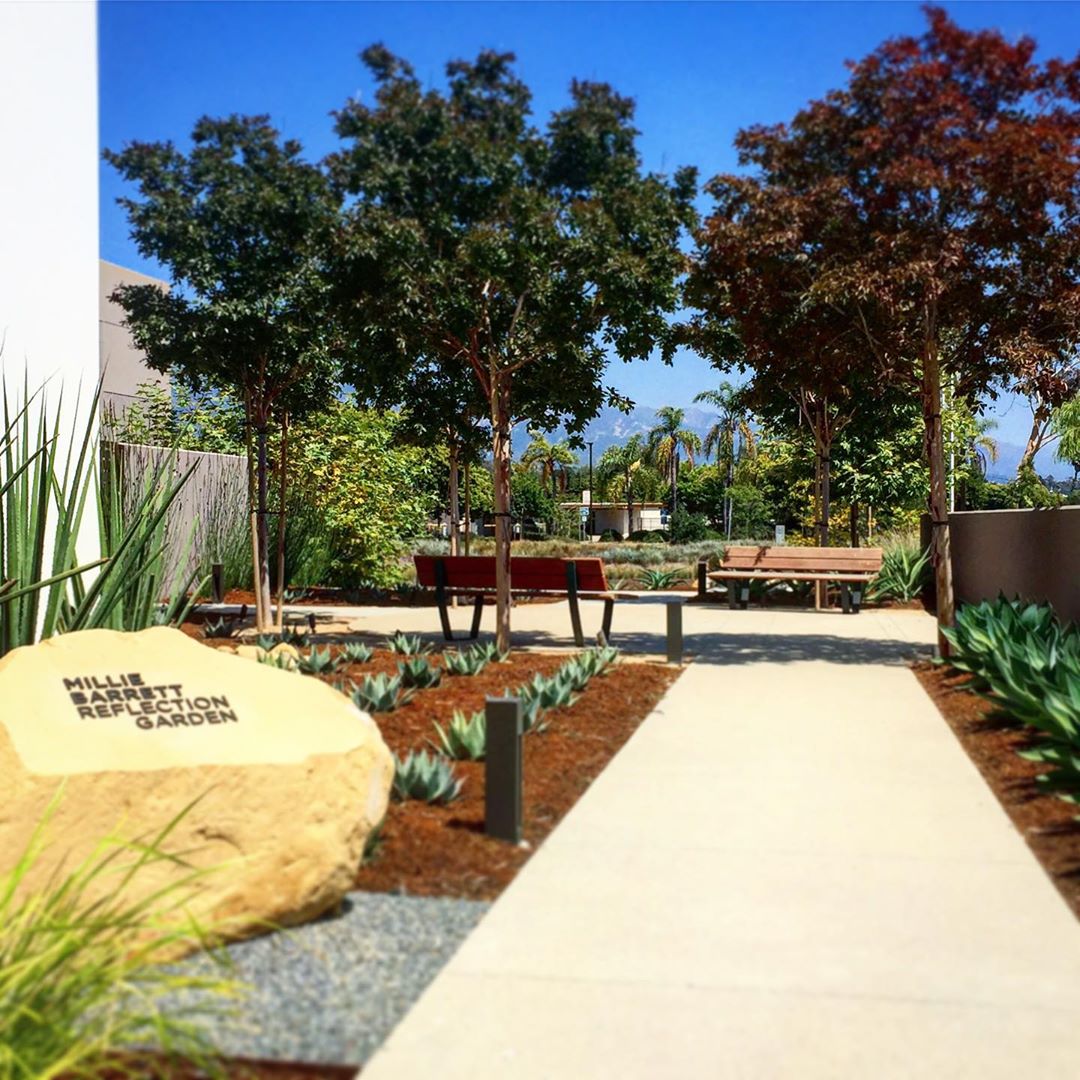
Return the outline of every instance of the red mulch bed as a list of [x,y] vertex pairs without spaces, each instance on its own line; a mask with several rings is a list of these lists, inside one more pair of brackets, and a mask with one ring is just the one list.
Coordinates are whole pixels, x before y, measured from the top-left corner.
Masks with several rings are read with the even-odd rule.
[[1034,781],[1045,769],[1018,756],[1017,752],[1031,745],[1031,734],[1022,726],[996,713],[991,704],[965,688],[970,677],[950,669],[925,662],[914,665],[914,672],[968,754],[1074,913],[1080,918],[1080,824],[1076,820],[1080,807],[1039,790]]
[[[431,806],[415,801],[391,804],[375,854],[360,870],[355,885],[366,891],[490,900],[497,896],[645,718],[678,675],[678,669],[655,664],[624,662],[592,681],[573,706],[547,713],[548,730],[524,737],[524,845],[517,847],[484,834],[484,763],[455,762],[456,773],[465,780],[461,797],[448,806]],[[478,677],[445,677],[439,688],[420,692],[407,706],[375,718],[389,746],[400,755],[427,745],[436,719],[445,726],[456,708],[468,713],[483,708],[485,695],[497,695],[528,680],[535,672],[550,676],[567,656],[516,652],[508,662],[489,665]],[[391,670],[383,656],[358,670]]]

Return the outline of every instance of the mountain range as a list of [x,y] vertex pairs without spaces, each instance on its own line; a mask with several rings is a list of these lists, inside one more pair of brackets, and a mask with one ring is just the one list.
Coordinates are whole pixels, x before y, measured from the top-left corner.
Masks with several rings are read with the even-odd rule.
[[[656,423],[657,409],[644,405],[637,405],[628,414],[612,407],[605,408],[589,426],[583,437],[586,442],[592,440],[594,463],[612,445],[623,443],[635,433],[644,436]],[[988,469],[988,478],[999,483],[1014,479],[1024,446],[1008,442],[997,442],[998,460]],[[1071,479],[1072,466],[1054,460],[1054,447],[1042,449],[1036,459],[1038,475],[1064,480]],[[690,406],[684,410],[684,426],[703,439],[715,420],[715,414],[711,411]],[[519,456],[531,440],[526,425],[522,423],[515,426],[513,434],[514,456]],[[554,441],[565,438],[565,431],[561,428],[546,436]],[[585,465],[588,461],[587,444],[585,449],[579,452],[579,461]]]

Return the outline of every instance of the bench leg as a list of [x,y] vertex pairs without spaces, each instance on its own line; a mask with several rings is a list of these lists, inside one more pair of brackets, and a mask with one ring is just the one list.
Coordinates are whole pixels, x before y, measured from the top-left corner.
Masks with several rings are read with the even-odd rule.
[[474,600],[474,608],[470,632],[470,639],[474,640],[478,638],[481,620],[484,598],[483,594],[477,594]]
[[852,594],[852,610],[854,614],[858,614],[860,610],[862,595],[862,589],[861,585],[855,585],[851,592]]
[[436,597],[442,629],[445,641],[453,641],[454,637],[449,618],[446,591],[440,586],[436,586]]
[[745,583],[740,589],[740,605],[742,610],[747,611],[750,597],[750,590],[749,583]]
[[845,581],[840,583],[841,607],[844,614],[851,614],[851,591],[849,583]]
[[600,633],[601,644],[605,646],[610,643],[611,626],[613,614],[614,600],[608,599],[604,601],[604,610],[602,623],[602,627]]
[[578,597],[575,592],[568,596],[574,640],[577,647],[581,648],[584,647],[584,641]]
[[701,558],[697,565],[697,592],[699,600],[704,601],[706,598],[708,588],[707,573],[707,560]]

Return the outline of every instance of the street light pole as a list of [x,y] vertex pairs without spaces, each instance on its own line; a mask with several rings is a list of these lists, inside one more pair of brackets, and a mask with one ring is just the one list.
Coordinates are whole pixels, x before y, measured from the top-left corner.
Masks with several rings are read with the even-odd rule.
[[590,538],[594,534],[595,530],[592,516],[593,492],[593,441],[589,441],[587,445],[589,449],[589,501],[587,518]]

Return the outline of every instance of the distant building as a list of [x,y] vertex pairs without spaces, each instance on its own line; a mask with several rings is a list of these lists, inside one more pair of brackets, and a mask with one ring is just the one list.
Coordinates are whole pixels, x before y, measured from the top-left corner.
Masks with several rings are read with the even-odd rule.
[[587,490],[582,501],[560,503],[563,510],[580,515],[585,524],[591,509],[593,521],[590,535],[598,536],[611,529],[625,538],[632,532],[645,531],[658,531],[664,528],[663,515],[664,503],[633,501],[632,524],[628,525],[627,506],[625,502],[590,502]]
[[129,331],[123,325],[125,314],[122,308],[110,299],[115,289],[122,284],[154,284],[168,291],[169,283],[100,259],[99,264],[99,370],[102,381],[101,409],[103,418],[120,417],[138,397],[138,386],[150,383],[166,388],[170,385],[168,376],[154,371],[147,366],[144,353],[134,345]]

